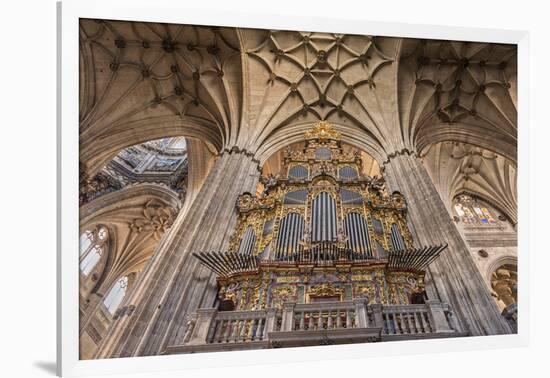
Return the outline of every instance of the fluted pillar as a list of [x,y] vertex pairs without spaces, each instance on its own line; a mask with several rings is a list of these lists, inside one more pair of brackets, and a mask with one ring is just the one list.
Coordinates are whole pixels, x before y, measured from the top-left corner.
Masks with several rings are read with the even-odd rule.
[[238,195],[246,191],[254,193],[259,174],[257,161],[244,152],[233,151],[222,154],[216,161],[204,183],[188,211],[180,214],[172,227],[164,236],[150,262],[140,277],[125,303],[136,306],[132,314],[116,320],[98,351],[96,358],[158,355],[169,345],[177,343],[184,337],[186,315],[201,307],[212,307],[215,300],[216,290],[215,277],[210,271],[201,266],[191,254],[193,252],[226,249],[237,218],[235,203]]
[[462,331],[469,331],[471,335],[489,335],[511,333],[511,328],[501,315],[470,253],[466,244],[446,208],[423,164],[414,154],[401,153],[392,155],[384,166],[384,172],[390,192],[397,191],[401,192],[407,200],[409,225],[416,245],[432,245],[446,242],[449,246],[435,262],[431,264],[427,274],[428,291],[431,298],[448,302],[457,318]]

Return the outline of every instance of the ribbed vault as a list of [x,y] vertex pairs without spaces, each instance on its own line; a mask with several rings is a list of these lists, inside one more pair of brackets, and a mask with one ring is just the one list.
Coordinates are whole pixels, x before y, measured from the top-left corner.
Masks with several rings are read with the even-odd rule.
[[134,22],[83,19],[80,23],[80,116],[81,160],[86,166],[89,174],[93,174],[120,149],[150,140],[174,136],[182,136],[198,138],[210,146],[213,151],[220,151],[233,131],[237,127],[241,109],[241,67],[239,43],[234,29]]
[[386,145],[386,129],[391,128],[391,119],[385,117],[384,107],[388,105],[387,98],[381,97],[376,88],[387,86],[381,75],[385,68],[391,65],[395,56],[396,40],[387,38],[378,39],[373,37],[322,33],[311,33],[279,31],[242,30],[245,47],[250,98],[248,124],[252,138],[248,138],[248,149],[255,150],[277,138],[279,129],[295,124],[311,124],[319,120],[327,120],[334,124],[357,130],[357,134],[379,146]]
[[80,49],[80,109],[81,161],[91,177],[122,148],[154,139],[177,136],[200,139],[214,155],[236,146],[253,154],[262,162],[286,144],[297,142],[305,129],[318,120],[328,120],[342,135],[344,141],[365,150],[381,163],[389,154],[406,149],[413,152],[424,150],[432,144],[447,141],[469,143],[498,153],[515,162],[517,139],[517,50],[515,46],[499,44],[411,39],[289,31],[264,30],[83,19],[80,25],[81,40]]
[[444,142],[432,146],[423,157],[424,163],[444,202],[450,211],[453,198],[464,191],[485,200],[506,214],[513,224],[517,224],[517,167],[509,160],[493,152],[476,147],[471,145],[453,142]]
[[397,79],[398,83],[397,90],[401,131],[405,148],[420,150],[432,143],[445,140],[472,143],[481,147],[487,147],[515,161],[517,147],[517,46],[485,43],[407,39],[403,39],[401,43],[398,74]]

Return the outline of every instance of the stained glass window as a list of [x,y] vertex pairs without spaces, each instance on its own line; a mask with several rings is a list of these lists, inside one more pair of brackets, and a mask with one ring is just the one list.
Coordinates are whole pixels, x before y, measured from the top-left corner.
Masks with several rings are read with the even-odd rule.
[[491,211],[482,202],[467,195],[463,194],[458,196],[455,200],[454,207],[455,212],[459,219],[462,223],[475,225],[476,224],[484,224],[489,225],[498,223],[497,222]]

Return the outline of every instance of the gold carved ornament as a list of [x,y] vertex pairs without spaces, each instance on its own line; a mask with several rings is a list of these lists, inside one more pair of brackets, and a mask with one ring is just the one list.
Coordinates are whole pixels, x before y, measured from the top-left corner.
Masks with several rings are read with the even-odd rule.
[[314,125],[313,129],[305,132],[305,139],[317,139],[321,141],[325,141],[329,139],[336,140],[340,140],[342,134],[333,129],[332,125],[328,122],[324,121],[319,121]]
[[261,308],[260,299],[260,294],[262,283],[259,279],[258,280],[252,281],[249,282],[248,291],[249,289],[249,297],[244,309],[249,310],[256,310]]
[[271,306],[281,309],[284,302],[295,301],[297,292],[297,287],[292,285],[283,285],[277,286],[272,287],[271,298]]
[[344,287],[335,287],[327,282],[322,284],[316,285],[309,287],[306,293],[306,302],[309,303],[312,297],[339,297],[339,300],[342,301],[344,296]]
[[371,304],[376,303],[376,289],[374,283],[370,283],[372,284],[355,284],[354,287],[354,298],[365,298],[365,296],[368,300],[368,304]]

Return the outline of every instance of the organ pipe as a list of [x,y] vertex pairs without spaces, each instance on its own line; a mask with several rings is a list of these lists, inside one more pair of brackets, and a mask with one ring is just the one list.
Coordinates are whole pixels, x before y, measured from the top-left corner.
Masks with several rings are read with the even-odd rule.
[[361,253],[367,253],[367,255],[372,256],[372,252],[371,249],[367,223],[364,217],[358,213],[352,212],[347,215],[344,219],[344,231],[348,238],[346,247],[356,252]]
[[277,240],[276,250],[279,257],[295,252],[297,250],[304,231],[304,219],[300,214],[294,213],[290,213],[281,219]]
[[312,206],[312,227],[313,231],[312,240],[313,242],[328,241],[335,241],[337,234],[336,203],[334,199],[328,192],[321,192],[314,198]]
[[252,255],[252,253],[254,249],[256,241],[256,237],[253,230],[252,226],[248,226],[241,241],[238,252],[241,254],[248,255]]
[[390,233],[391,239],[391,243],[393,247],[393,250],[402,251],[400,250],[405,250],[405,244],[403,238],[399,229],[398,225],[394,223],[395,224],[392,224]]

